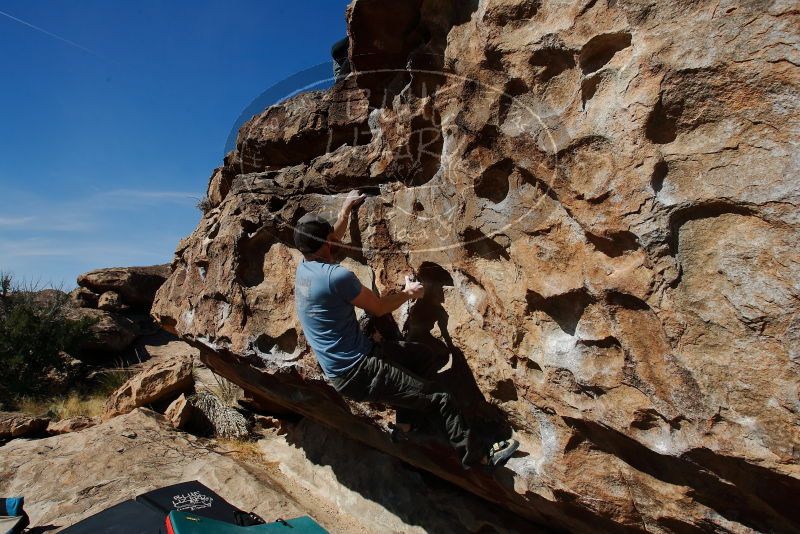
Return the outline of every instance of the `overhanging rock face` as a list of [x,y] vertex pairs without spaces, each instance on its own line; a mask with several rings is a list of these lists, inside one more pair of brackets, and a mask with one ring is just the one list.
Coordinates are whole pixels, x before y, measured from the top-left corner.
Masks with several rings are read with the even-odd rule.
[[[172,274],[158,292],[153,314],[161,324],[201,348],[208,364],[258,397],[322,421],[541,524],[570,530],[725,531],[796,531],[800,522],[798,362],[800,283],[798,243],[798,15],[789,2],[430,1],[388,2],[356,0],[347,10],[353,74],[327,91],[301,94],[262,112],[241,128],[236,148],[210,178],[209,196],[214,206],[176,252]],[[293,271],[301,256],[291,245],[292,223],[313,210],[334,218],[345,192],[356,186],[373,192],[354,216],[343,263],[379,292],[392,291],[412,269],[428,286],[425,299],[400,309],[394,317],[408,338],[428,342],[442,354],[442,377],[467,401],[480,429],[517,433],[524,451],[494,476],[461,469],[445,444],[430,437],[392,444],[385,429],[392,412],[342,401],[325,383],[294,316]]]

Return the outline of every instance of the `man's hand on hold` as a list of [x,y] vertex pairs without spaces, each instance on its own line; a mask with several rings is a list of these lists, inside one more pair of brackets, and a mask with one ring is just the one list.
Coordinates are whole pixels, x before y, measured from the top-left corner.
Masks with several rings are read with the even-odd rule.
[[358,190],[352,190],[345,198],[337,219],[333,227],[333,237],[340,241],[342,240],[346,231],[350,218],[351,210],[363,201],[366,195],[363,194],[359,194]]
[[419,282],[415,280],[410,276],[405,276],[405,286],[403,292],[411,298],[414,299],[419,299],[423,298],[424,294],[424,289],[423,285]]
[[356,190],[351,190],[345,198],[342,207],[342,213],[349,214],[353,208],[357,207],[364,199],[366,196],[365,194],[361,194]]

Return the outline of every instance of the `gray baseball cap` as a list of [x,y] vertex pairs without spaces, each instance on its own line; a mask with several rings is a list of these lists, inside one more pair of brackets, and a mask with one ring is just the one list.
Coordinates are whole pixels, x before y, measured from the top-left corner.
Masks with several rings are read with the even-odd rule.
[[328,236],[333,229],[331,225],[326,219],[315,213],[308,213],[300,218],[296,224],[294,230],[294,240],[296,248],[301,252],[305,254],[310,254],[319,250],[327,240]]

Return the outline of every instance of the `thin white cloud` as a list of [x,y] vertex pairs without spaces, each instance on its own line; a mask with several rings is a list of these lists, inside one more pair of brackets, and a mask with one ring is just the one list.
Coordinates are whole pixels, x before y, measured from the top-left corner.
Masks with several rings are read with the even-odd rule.
[[8,217],[0,217],[0,228],[8,232],[82,232],[91,231],[96,227],[90,220],[90,213],[65,206],[43,204],[34,208],[29,208],[24,210],[28,214]]
[[48,257],[77,258],[83,259],[98,258],[106,258],[110,256],[161,258],[162,254],[155,253],[151,250],[146,250],[116,243],[101,242],[75,243],[67,246],[60,240],[44,238],[30,238],[17,240],[6,240],[0,241],[0,263],[15,258]]
[[[7,258],[41,257],[68,257],[77,255],[76,251],[43,246],[15,246],[13,245],[8,247],[8,249],[4,251],[3,256]],[[5,242],[2,246],[8,246]]]
[[0,272],[12,273],[17,281],[23,284],[29,283],[37,287],[52,287],[68,290],[75,287],[75,277],[80,273],[102,267],[158,264],[169,262],[172,254],[172,247],[152,246],[148,243],[138,243],[134,246],[129,244],[123,245],[106,239],[81,243],[65,243],[55,239],[34,238],[29,240],[9,241],[0,240]]
[[167,204],[191,206],[195,205],[202,196],[196,192],[155,190],[118,189],[109,191],[93,192],[80,197],[59,201],[49,199],[31,200],[17,206],[21,213],[0,217],[0,229],[4,227],[8,231],[45,232],[80,232],[84,233],[97,231],[107,219],[109,211],[120,210],[128,211]]
[[92,205],[98,210],[119,209],[136,209],[145,206],[156,206],[164,204],[183,205],[191,206],[196,204],[202,195],[195,192],[179,191],[145,190],[119,189],[95,193],[86,199],[86,203]]
[[[0,271],[8,271],[23,277],[32,276],[72,285],[75,275],[92,269],[114,265],[143,265],[169,262],[180,238],[192,229],[176,222],[175,213],[186,214],[189,220],[198,215],[194,207],[200,195],[186,191],[138,189],[113,189],[105,191],[74,192],[70,197],[46,198],[38,193],[10,194],[3,210],[0,227]],[[157,218],[163,215],[169,219],[169,223],[162,226],[147,224],[138,227],[134,222],[143,217]]]
[[189,199],[193,200],[199,198],[196,192],[177,191],[143,190],[118,189],[99,193],[95,196],[102,197],[113,197],[142,199],[163,200],[178,199],[182,200]]
[[29,224],[35,220],[35,217],[29,216],[25,216],[21,217],[0,217],[0,226],[17,226]]

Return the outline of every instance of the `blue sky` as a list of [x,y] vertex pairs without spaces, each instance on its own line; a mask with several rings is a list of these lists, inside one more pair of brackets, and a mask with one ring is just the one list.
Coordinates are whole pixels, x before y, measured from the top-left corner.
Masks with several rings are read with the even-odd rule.
[[0,271],[11,271],[16,278],[72,289],[77,275],[93,268],[168,263],[179,240],[191,232],[201,216],[194,204],[203,195],[212,169],[221,164],[227,136],[242,112],[269,87],[305,69],[329,61],[330,44],[345,35],[345,0],[262,1],[126,2],[4,1],[0,1],[0,254]]

